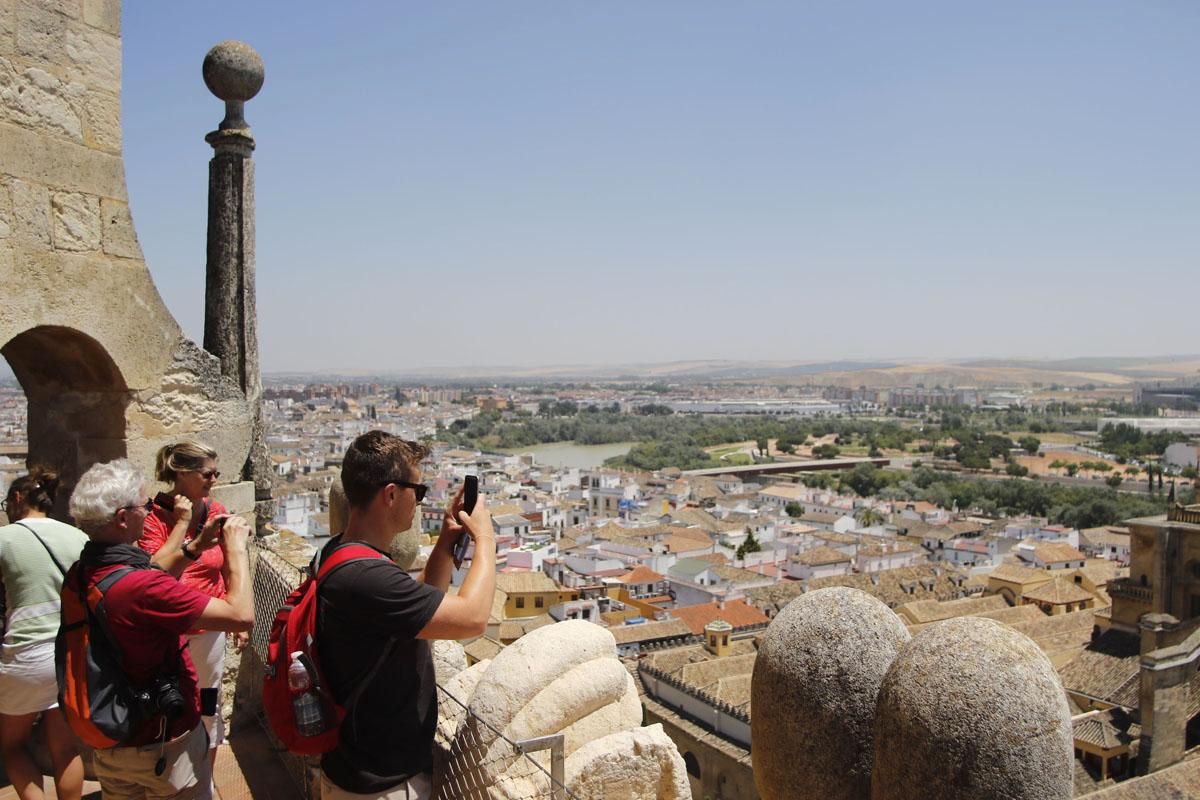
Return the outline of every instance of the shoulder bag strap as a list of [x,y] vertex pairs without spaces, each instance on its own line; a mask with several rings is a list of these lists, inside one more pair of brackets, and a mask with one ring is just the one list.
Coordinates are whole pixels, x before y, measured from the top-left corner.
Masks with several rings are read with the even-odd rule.
[[34,535],[34,536],[44,548],[52,561],[65,579],[66,574],[66,570],[42,537],[31,527],[19,521],[14,523],[24,528]]

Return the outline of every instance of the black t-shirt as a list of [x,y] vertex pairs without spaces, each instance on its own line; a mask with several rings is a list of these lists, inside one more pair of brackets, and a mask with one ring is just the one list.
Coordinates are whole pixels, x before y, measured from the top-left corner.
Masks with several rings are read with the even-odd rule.
[[[322,757],[322,769],[331,782],[350,793],[374,793],[393,787],[412,775],[431,771],[433,738],[437,722],[437,700],[430,642],[414,638],[433,616],[445,594],[415,580],[388,558],[348,562],[328,576],[319,589],[317,646],[322,668],[337,701],[343,705],[381,656],[390,637],[396,639],[390,653],[341,725],[338,748]],[[340,536],[326,545],[321,558],[327,558],[340,542]]]

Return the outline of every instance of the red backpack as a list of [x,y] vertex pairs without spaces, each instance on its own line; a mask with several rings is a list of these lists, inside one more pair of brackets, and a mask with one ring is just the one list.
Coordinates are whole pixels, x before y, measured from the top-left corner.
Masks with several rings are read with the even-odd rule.
[[[389,655],[393,642],[389,641],[379,659],[342,705],[337,703],[321,668],[316,642],[318,587],[336,570],[349,562],[388,558],[370,547],[362,544],[349,543],[337,547],[326,561],[316,561],[315,577],[311,574],[292,592],[276,615],[270,632],[262,698],[264,710],[274,732],[288,751],[303,755],[319,755],[332,751],[338,745],[341,722]],[[289,686],[288,673],[293,654],[298,652],[308,671],[311,685],[310,693],[317,699],[303,721],[297,719],[296,694]],[[319,702],[319,719],[313,715]]]

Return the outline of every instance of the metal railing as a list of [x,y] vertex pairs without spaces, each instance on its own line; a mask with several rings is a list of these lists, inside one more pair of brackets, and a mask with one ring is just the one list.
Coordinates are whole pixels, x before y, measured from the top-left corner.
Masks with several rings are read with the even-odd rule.
[[[434,780],[437,797],[446,800],[491,800],[498,797],[507,800],[579,800],[564,784],[565,740],[561,733],[522,741],[513,741],[470,710],[466,703],[439,685],[440,731],[454,730],[455,735],[446,742],[440,735],[434,746]],[[270,629],[276,613],[288,596],[306,576],[306,570],[296,564],[303,556],[285,557],[263,540],[253,539],[249,547],[256,619],[250,640],[253,659],[244,660],[242,669],[256,669],[255,678],[261,681],[261,671],[266,662]],[[279,747],[278,752],[301,792],[308,797],[315,760],[293,755]],[[244,703],[257,703],[255,707],[237,709],[241,713],[252,713],[269,736],[273,737],[259,696],[242,698]]]
[[498,796],[509,800],[579,800],[564,784],[565,738],[561,733],[515,742],[470,710],[467,704],[439,685],[439,704],[444,710],[448,707],[457,723],[452,741],[440,741],[435,748],[435,782],[439,800],[488,800]]

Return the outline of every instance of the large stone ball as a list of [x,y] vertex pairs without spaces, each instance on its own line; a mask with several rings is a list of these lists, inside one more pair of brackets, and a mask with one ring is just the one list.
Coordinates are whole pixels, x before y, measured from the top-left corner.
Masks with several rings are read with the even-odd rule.
[[885,604],[860,591],[843,587],[812,591],[794,599],[774,618],[760,642],[752,680],[752,750],[755,782],[762,800],[864,800],[869,797],[872,760],[872,727],[879,687],[895,656],[911,637],[902,622]]
[[257,52],[248,44],[233,40],[226,40],[214,46],[205,56],[202,66],[203,79],[211,92],[220,99],[226,101],[248,101],[256,95],[263,85],[265,74],[263,61]]
[[959,618],[935,624],[919,632],[893,663],[880,689],[875,729],[875,758],[872,783],[873,800],[993,800],[1069,800],[1073,791],[1073,740],[1069,709],[1062,685],[1050,661],[1030,639],[995,621],[979,618]]

